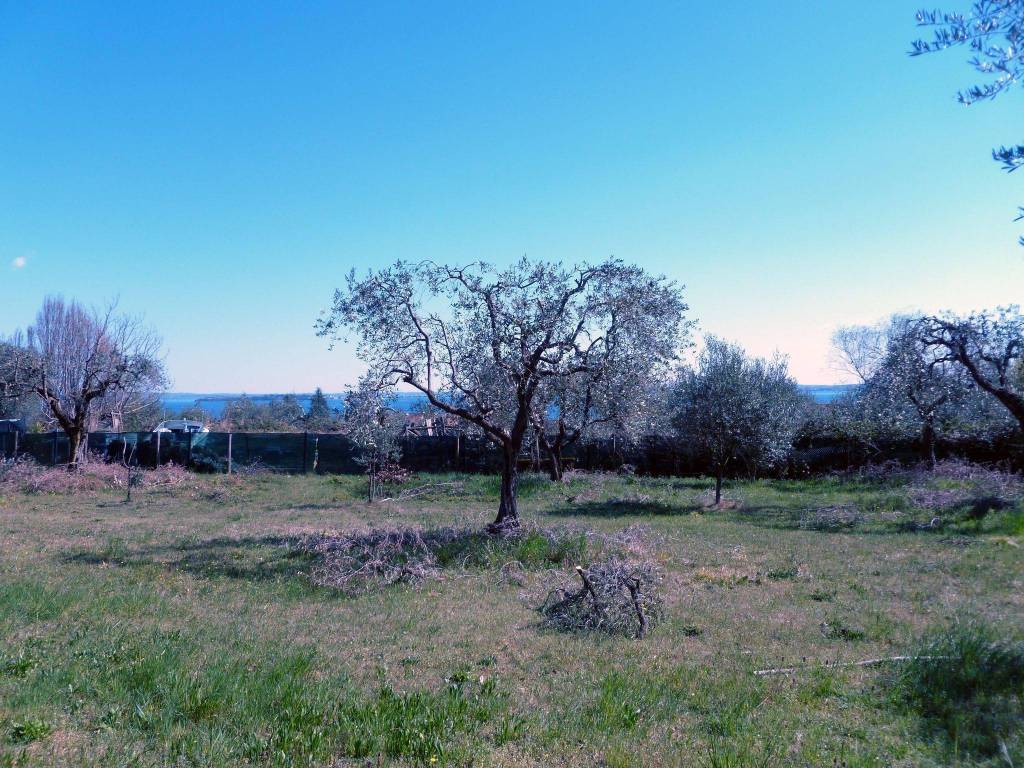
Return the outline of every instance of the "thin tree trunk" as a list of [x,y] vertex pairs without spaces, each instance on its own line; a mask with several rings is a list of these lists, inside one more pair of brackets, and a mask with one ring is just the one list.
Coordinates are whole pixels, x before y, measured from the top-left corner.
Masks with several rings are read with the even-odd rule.
[[564,471],[563,450],[566,444],[566,432],[563,424],[559,424],[559,433],[553,442],[540,432],[538,432],[538,441],[548,458],[548,469],[550,479],[554,482],[561,482],[564,475]]
[[722,494],[723,474],[720,468],[716,473],[715,494],[715,504],[716,506],[720,505]]
[[937,463],[936,448],[936,433],[931,419],[925,419],[922,430],[922,440],[924,456],[930,468],[934,469]]
[[497,517],[489,527],[490,532],[503,533],[518,529],[520,524],[517,507],[518,468],[516,463],[517,451],[506,445],[503,451],[503,462],[500,491],[500,502]]
[[549,467],[549,472],[551,480],[557,482],[561,482],[563,478],[563,464],[560,447],[554,447],[549,453],[550,464]]

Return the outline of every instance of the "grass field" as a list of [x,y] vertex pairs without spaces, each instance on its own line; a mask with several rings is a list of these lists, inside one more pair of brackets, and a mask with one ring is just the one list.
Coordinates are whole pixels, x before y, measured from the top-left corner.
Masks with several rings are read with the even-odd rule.
[[[523,479],[521,508],[526,522],[612,533],[637,523],[649,527],[650,554],[665,571],[664,617],[645,640],[542,629],[536,607],[554,584],[573,581],[570,563],[552,564],[542,557],[515,578],[505,578],[498,561],[447,564],[442,578],[345,594],[309,583],[312,560],[291,544],[301,533],[389,525],[485,525],[496,509],[497,479],[488,477],[413,478],[409,483],[451,482],[414,499],[365,504],[361,478],[263,475],[241,478],[189,476],[177,482],[135,489],[131,503],[115,487],[43,494],[0,484],[0,766],[240,765],[855,766],[1024,765],[1018,688],[987,715],[988,737],[970,723],[959,729],[898,695],[901,664],[827,669],[820,663],[912,654],[933,633],[978,623],[1007,641],[1024,634],[1024,503],[972,516],[971,480],[950,477],[747,482],[730,485],[724,509],[706,508],[707,481],[578,475],[558,486],[537,475]],[[920,498],[953,498],[937,526]],[[807,664],[794,674],[756,676],[754,670]]]

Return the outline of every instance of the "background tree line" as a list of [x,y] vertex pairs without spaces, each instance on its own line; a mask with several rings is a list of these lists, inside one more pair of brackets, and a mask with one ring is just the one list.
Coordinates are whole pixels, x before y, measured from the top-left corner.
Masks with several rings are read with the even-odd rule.
[[420,391],[433,409],[457,421],[462,429],[488,436],[503,452],[501,499],[492,529],[499,530],[518,525],[517,482],[521,456],[534,445],[544,453],[553,480],[561,478],[565,447],[608,434],[630,441],[653,431],[685,442],[715,475],[715,501],[721,502],[723,478],[733,474],[759,474],[786,465],[797,442],[817,439],[845,442],[869,459],[882,457],[882,443],[910,439],[919,441],[920,458],[934,465],[938,442],[952,438],[994,441],[1018,438],[1024,423],[1024,320],[1017,306],[959,316],[948,314],[893,317],[875,326],[842,328],[835,335],[835,346],[846,367],[861,381],[852,394],[830,405],[816,405],[801,393],[781,355],[769,360],[750,357],[740,347],[709,336],[693,359],[692,325],[681,286],[615,259],[572,267],[524,259],[503,271],[481,262],[465,266],[401,262],[361,277],[351,272],[346,287],[335,292],[332,310],[318,322],[320,334],[335,340],[353,336],[369,371],[359,386],[364,395],[361,417],[378,432],[388,423],[384,415],[388,395],[402,386]]
[[[1024,426],[1024,320],[1017,306],[975,313],[895,316],[875,325],[842,328],[835,334],[835,350],[861,384],[848,396],[828,405],[812,404],[789,374],[785,357],[753,358],[736,345],[708,336],[695,356],[693,325],[681,286],[616,259],[570,267],[524,259],[503,270],[481,263],[462,266],[399,263],[359,278],[353,273],[318,326],[320,334],[333,340],[352,334],[369,369],[339,415],[318,390],[307,410],[291,395],[262,404],[244,396],[230,403],[211,428],[226,431],[341,431],[355,439],[371,477],[398,458],[398,435],[408,429],[408,418],[388,405],[399,388],[419,390],[425,398],[427,420],[441,417],[456,431],[485,437],[501,452],[501,500],[494,524],[497,529],[517,525],[517,480],[524,455],[541,454],[553,480],[562,478],[567,450],[591,440],[610,436],[627,443],[654,433],[685,443],[714,476],[717,502],[725,477],[777,471],[791,459],[794,446],[814,440],[845,443],[868,459],[883,457],[886,442],[913,440],[923,461],[936,462],[940,446],[967,439],[1013,447]],[[72,467],[77,463],[83,435],[98,430],[151,429],[166,380],[159,337],[139,319],[53,297],[46,299],[33,324],[0,344],[0,415],[30,414],[68,435]]]

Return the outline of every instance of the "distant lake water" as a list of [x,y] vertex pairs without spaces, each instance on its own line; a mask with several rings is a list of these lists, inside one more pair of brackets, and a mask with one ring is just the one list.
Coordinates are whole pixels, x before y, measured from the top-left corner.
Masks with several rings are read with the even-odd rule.
[[[181,414],[184,410],[198,407],[214,418],[220,418],[228,402],[243,396],[239,393],[164,393],[161,397],[161,403],[167,415],[174,416]],[[828,403],[850,391],[852,385],[800,385],[802,390],[811,396],[817,403]],[[394,405],[401,410],[411,412],[424,404],[426,398],[416,393],[398,393],[394,399]],[[283,398],[285,394],[247,394],[248,398],[256,403],[264,404]],[[344,396],[340,394],[324,394],[332,409],[343,410]],[[302,409],[308,409],[313,393],[294,394]]]

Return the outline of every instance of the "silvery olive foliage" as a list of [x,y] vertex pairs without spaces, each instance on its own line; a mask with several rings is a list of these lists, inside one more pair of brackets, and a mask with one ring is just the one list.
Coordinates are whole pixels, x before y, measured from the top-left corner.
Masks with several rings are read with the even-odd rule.
[[351,333],[358,339],[357,352],[369,367],[368,379],[374,388],[387,393],[402,385],[422,392],[434,408],[477,428],[502,448],[503,460],[500,507],[493,528],[516,528],[519,524],[517,505],[517,459],[545,390],[555,391],[557,380],[583,375],[596,376],[618,358],[608,351],[627,335],[623,325],[627,320],[640,333],[668,335],[678,330],[687,307],[676,284],[614,258],[600,263],[573,266],[523,259],[502,270],[481,262],[458,267],[430,262],[399,262],[361,277],[350,272],[345,289],[336,291],[332,309],[317,322],[319,334],[335,340]]
[[884,435],[920,434],[925,458],[934,465],[936,441],[938,433],[954,429],[972,395],[977,400],[978,392],[959,365],[944,359],[924,343],[919,334],[919,319],[911,316],[894,316],[873,326],[852,326],[839,329],[833,336],[834,344],[848,369],[858,375],[861,385],[855,396],[855,405],[865,422],[877,424]]
[[751,358],[740,347],[709,335],[695,365],[682,368],[673,398],[676,426],[681,438],[710,463],[716,473],[715,504],[720,503],[723,476],[735,465],[741,465],[752,471],[786,460],[806,401],[796,383],[789,375],[787,360],[779,355],[771,359]]
[[593,364],[573,373],[546,379],[540,388],[532,414],[533,428],[547,456],[552,480],[562,478],[562,451],[590,437],[615,437],[628,443],[651,430],[654,413],[665,410],[659,391],[660,385],[671,376],[671,365],[676,360],[683,344],[688,342],[690,325],[674,297],[665,294],[652,304],[632,304],[625,295],[619,306],[613,309],[612,322],[605,333],[605,343],[595,351]]
[[25,402],[32,392],[31,383],[38,371],[38,362],[27,347],[23,334],[17,332],[8,339],[0,339],[0,418],[8,418],[20,414],[24,409]]
[[355,461],[364,467],[367,477],[367,501],[372,502],[380,495],[381,473],[399,462],[401,455],[400,437],[404,428],[404,416],[388,404],[385,390],[375,386],[376,382],[363,377],[357,386],[346,394],[345,400],[344,423],[347,435],[356,447]]
[[1016,421],[1020,428],[1024,430],[1024,379],[1021,375],[1021,367],[1024,362],[1024,319],[1019,306],[1014,305],[990,311],[976,312],[966,316],[958,316],[950,313],[922,318],[917,322],[917,331],[922,343],[939,362],[959,365],[977,387],[1000,403]]
[[[1020,83],[1024,70],[1024,0],[978,0],[964,13],[921,10],[916,14],[919,26],[935,28],[931,40],[920,39],[912,43],[911,55],[916,56],[940,51],[957,46],[966,46],[971,52],[969,64],[988,79],[958,92],[958,101],[965,106],[981,101],[992,99]],[[992,152],[993,157],[1008,173],[1024,165],[1024,145],[1000,146]],[[1024,208],[1020,208],[1019,220],[1024,217]]]

